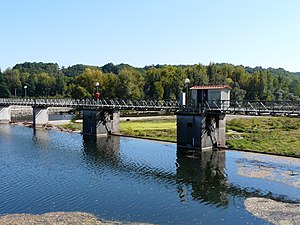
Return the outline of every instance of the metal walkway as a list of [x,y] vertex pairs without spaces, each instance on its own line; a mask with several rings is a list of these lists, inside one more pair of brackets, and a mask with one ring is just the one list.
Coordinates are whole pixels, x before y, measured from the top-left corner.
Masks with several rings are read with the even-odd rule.
[[85,99],[81,100],[77,99],[37,99],[29,98],[25,99],[19,98],[0,98],[0,105],[3,106],[19,105],[37,107],[66,107],[84,109],[105,109],[126,110],[149,111],[158,111],[163,110],[172,111],[176,111],[180,108],[177,101],[156,101],[134,100],[98,100]]
[[234,114],[259,115],[273,115],[296,116],[300,116],[300,101],[204,101],[197,105],[189,104],[189,107],[181,106],[178,101],[164,101],[142,100],[97,100],[85,99],[81,100],[77,99],[42,99],[26,98],[28,99],[20,98],[0,98],[0,106],[4,106],[19,105],[37,107],[66,107],[84,109],[106,109],[125,110],[148,111],[157,111],[164,110],[172,112],[204,113],[213,111],[221,113]]
[[234,114],[257,115],[270,115],[277,116],[275,115],[290,116],[300,116],[300,101],[204,101],[197,106],[190,105],[192,106],[183,110],[184,111],[199,113],[204,113],[208,111],[216,111],[228,114]]

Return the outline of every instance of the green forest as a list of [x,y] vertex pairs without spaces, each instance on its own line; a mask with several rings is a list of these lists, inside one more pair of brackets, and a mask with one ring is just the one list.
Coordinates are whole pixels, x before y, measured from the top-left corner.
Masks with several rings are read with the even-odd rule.
[[[281,68],[278,69],[257,67],[253,68],[223,63],[211,63],[208,65],[197,64],[193,65],[154,65],[137,68],[127,64],[114,65],[113,63],[109,63],[102,66],[92,66],[79,64],[67,67],[60,68],[57,63],[29,62],[25,62],[0,72],[0,97],[25,97],[25,92],[24,87],[26,86],[26,93],[27,97],[51,98],[74,98],[78,99],[91,98],[98,88],[102,98],[113,99],[144,99],[167,100],[177,100],[182,92],[185,90],[184,81],[186,77],[190,79],[190,86],[201,85],[217,85],[224,84],[232,86],[231,97],[232,100],[264,100],[268,101],[277,100],[300,100],[300,73],[295,73],[289,72]],[[96,83],[100,84],[96,88]]]

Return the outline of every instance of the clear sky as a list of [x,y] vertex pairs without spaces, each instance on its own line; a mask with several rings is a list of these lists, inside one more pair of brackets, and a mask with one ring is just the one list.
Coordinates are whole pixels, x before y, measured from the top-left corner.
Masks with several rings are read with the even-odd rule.
[[220,63],[224,62],[236,65],[282,68],[294,72],[300,72],[300,0],[295,0],[0,0],[0,66],[2,71],[18,63],[29,62],[53,62],[65,67],[77,64],[97,65],[101,66],[110,62],[115,64],[124,63],[139,67],[155,64],[193,64],[200,63],[207,65],[211,62]]

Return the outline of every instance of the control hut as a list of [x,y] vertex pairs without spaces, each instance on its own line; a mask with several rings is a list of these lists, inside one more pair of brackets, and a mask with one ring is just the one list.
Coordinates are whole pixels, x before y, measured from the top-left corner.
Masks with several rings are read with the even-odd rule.
[[213,109],[221,108],[222,109],[229,108],[230,94],[231,87],[227,85],[216,85],[214,86],[195,86],[191,88],[191,105],[195,106],[195,108],[207,107]]
[[214,148],[225,147],[225,131],[226,121],[225,123],[226,116],[222,109],[225,109],[229,104],[231,87],[225,85],[219,85],[217,86],[195,86],[189,89],[191,90],[190,108],[184,110],[177,113],[177,144],[179,152],[187,152],[191,151],[194,152],[206,150],[211,150]]

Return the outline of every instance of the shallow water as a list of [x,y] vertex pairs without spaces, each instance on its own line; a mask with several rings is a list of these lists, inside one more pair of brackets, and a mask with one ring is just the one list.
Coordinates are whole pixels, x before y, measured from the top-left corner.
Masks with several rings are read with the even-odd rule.
[[25,213],[31,213],[36,214],[61,211],[75,211],[88,212],[107,220],[112,220],[164,224],[264,224],[264,220],[257,218],[245,210],[244,201],[249,197],[262,197],[290,203],[300,203],[300,159],[298,159],[232,151],[203,153],[199,158],[188,157],[176,154],[176,144],[150,141],[121,137],[88,138],[78,134],[53,131],[39,130],[34,135],[32,129],[26,127],[10,125],[0,125],[0,197],[0,214]]

